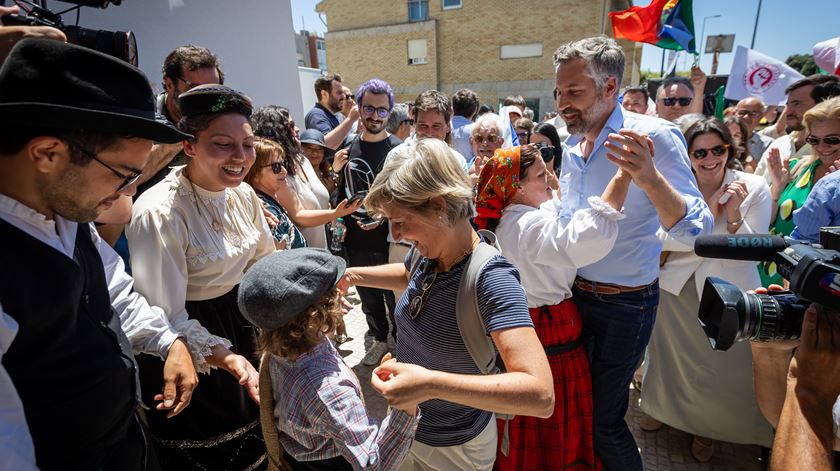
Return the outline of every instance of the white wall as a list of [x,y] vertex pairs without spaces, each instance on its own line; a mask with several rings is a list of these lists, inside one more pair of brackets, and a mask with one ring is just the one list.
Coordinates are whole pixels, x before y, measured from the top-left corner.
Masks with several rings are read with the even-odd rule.
[[[300,92],[303,109],[307,111],[314,106],[317,101],[317,97],[314,90],[315,80],[322,75],[321,69],[317,69],[299,66],[298,68]],[[305,127],[302,120],[296,121],[301,129],[305,129]]]
[[[226,84],[245,93],[253,99],[255,105],[275,104],[287,107],[296,121],[302,123],[304,112],[301,100],[290,0],[124,0],[120,6],[111,5],[103,10],[88,7],[82,8],[80,26],[95,29],[133,31],[137,37],[139,66],[160,90],[162,78],[161,70],[164,59],[169,52],[179,46],[190,43],[207,47],[220,58],[226,78]],[[54,11],[60,11],[73,6],[67,3],[50,0],[47,5]],[[64,15],[65,23],[72,24],[75,20],[75,13]]]

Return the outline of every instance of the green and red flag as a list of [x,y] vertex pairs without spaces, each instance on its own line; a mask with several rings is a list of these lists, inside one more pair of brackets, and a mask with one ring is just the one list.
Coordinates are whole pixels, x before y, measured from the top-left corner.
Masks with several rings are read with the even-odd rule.
[[648,43],[666,49],[685,50],[691,53],[696,53],[692,5],[692,0],[652,0],[649,5],[643,7],[635,6],[625,11],[608,13],[612,21],[614,37],[627,39],[632,41]]

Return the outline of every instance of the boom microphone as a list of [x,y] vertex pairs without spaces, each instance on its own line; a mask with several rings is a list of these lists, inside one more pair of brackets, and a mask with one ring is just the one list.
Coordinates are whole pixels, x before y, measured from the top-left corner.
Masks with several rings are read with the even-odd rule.
[[724,235],[719,234],[696,237],[694,249],[695,254],[702,257],[724,259],[750,261],[768,261],[773,260],[775,255],[791,245],[785,238],[779,236],[750,234],[738,235]]

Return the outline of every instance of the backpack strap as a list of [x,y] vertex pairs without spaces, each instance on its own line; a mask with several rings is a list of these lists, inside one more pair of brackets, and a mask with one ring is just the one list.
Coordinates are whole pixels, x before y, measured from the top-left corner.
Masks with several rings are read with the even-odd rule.
[[264,353],[261,359],[259,373],[260,417],[263,438],[268,452],[268,471],[291,471],[291,468],[283,457],[283,448],[279,441],[279,437],[277,429],[277,425],[274,418],[274,412],[275,402],[273,396],[273,387],[270,374],[269,357],[267,353]]
[[461,336],[472,358],[482,374],[497,374],[500,370],[496,363],[496,349],[491,339],[486,334],[486,326],[480,313],[478,302],[477,284],[481,272],[491,258],[501,254],[495,246],[495,234],[489,231],[483,230],[479,233],[487,242],[481,242],[474,250],[468,261],[459,284],[458,298],[456,304],[456,312],[458,325]]

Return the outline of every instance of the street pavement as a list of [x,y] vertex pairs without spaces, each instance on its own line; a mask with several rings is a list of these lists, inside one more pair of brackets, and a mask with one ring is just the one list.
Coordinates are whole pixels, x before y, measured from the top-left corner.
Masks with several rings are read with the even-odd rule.
[[[639,393],[632,386],[629,390],[631,407],[628,411],[626,418],[643,456],[646,471],[761,471],[765,469],[761,456],[761,448],[757,446],[740,445],[717,442],[713,458],[707,463],[701,463],[692,457],[690,451],[691,435],[672,428],[666,425],[656,432],[644,432],[637,426],[642,413],[638,406]],[[364,338],[367,327],[365,316],[361,311],[359,298],[352,291],[348,299],[354,304],[354,308],[345,316],[347,332],[351,339],[337,347],[345,361],[356,373],[362,386],[367,407],[376,417],[383,418],[387,412],[387,402],[370,386],[370,376],[374,367],[367,367],[361,364],[367,347],[372,342],[370,338]]]

